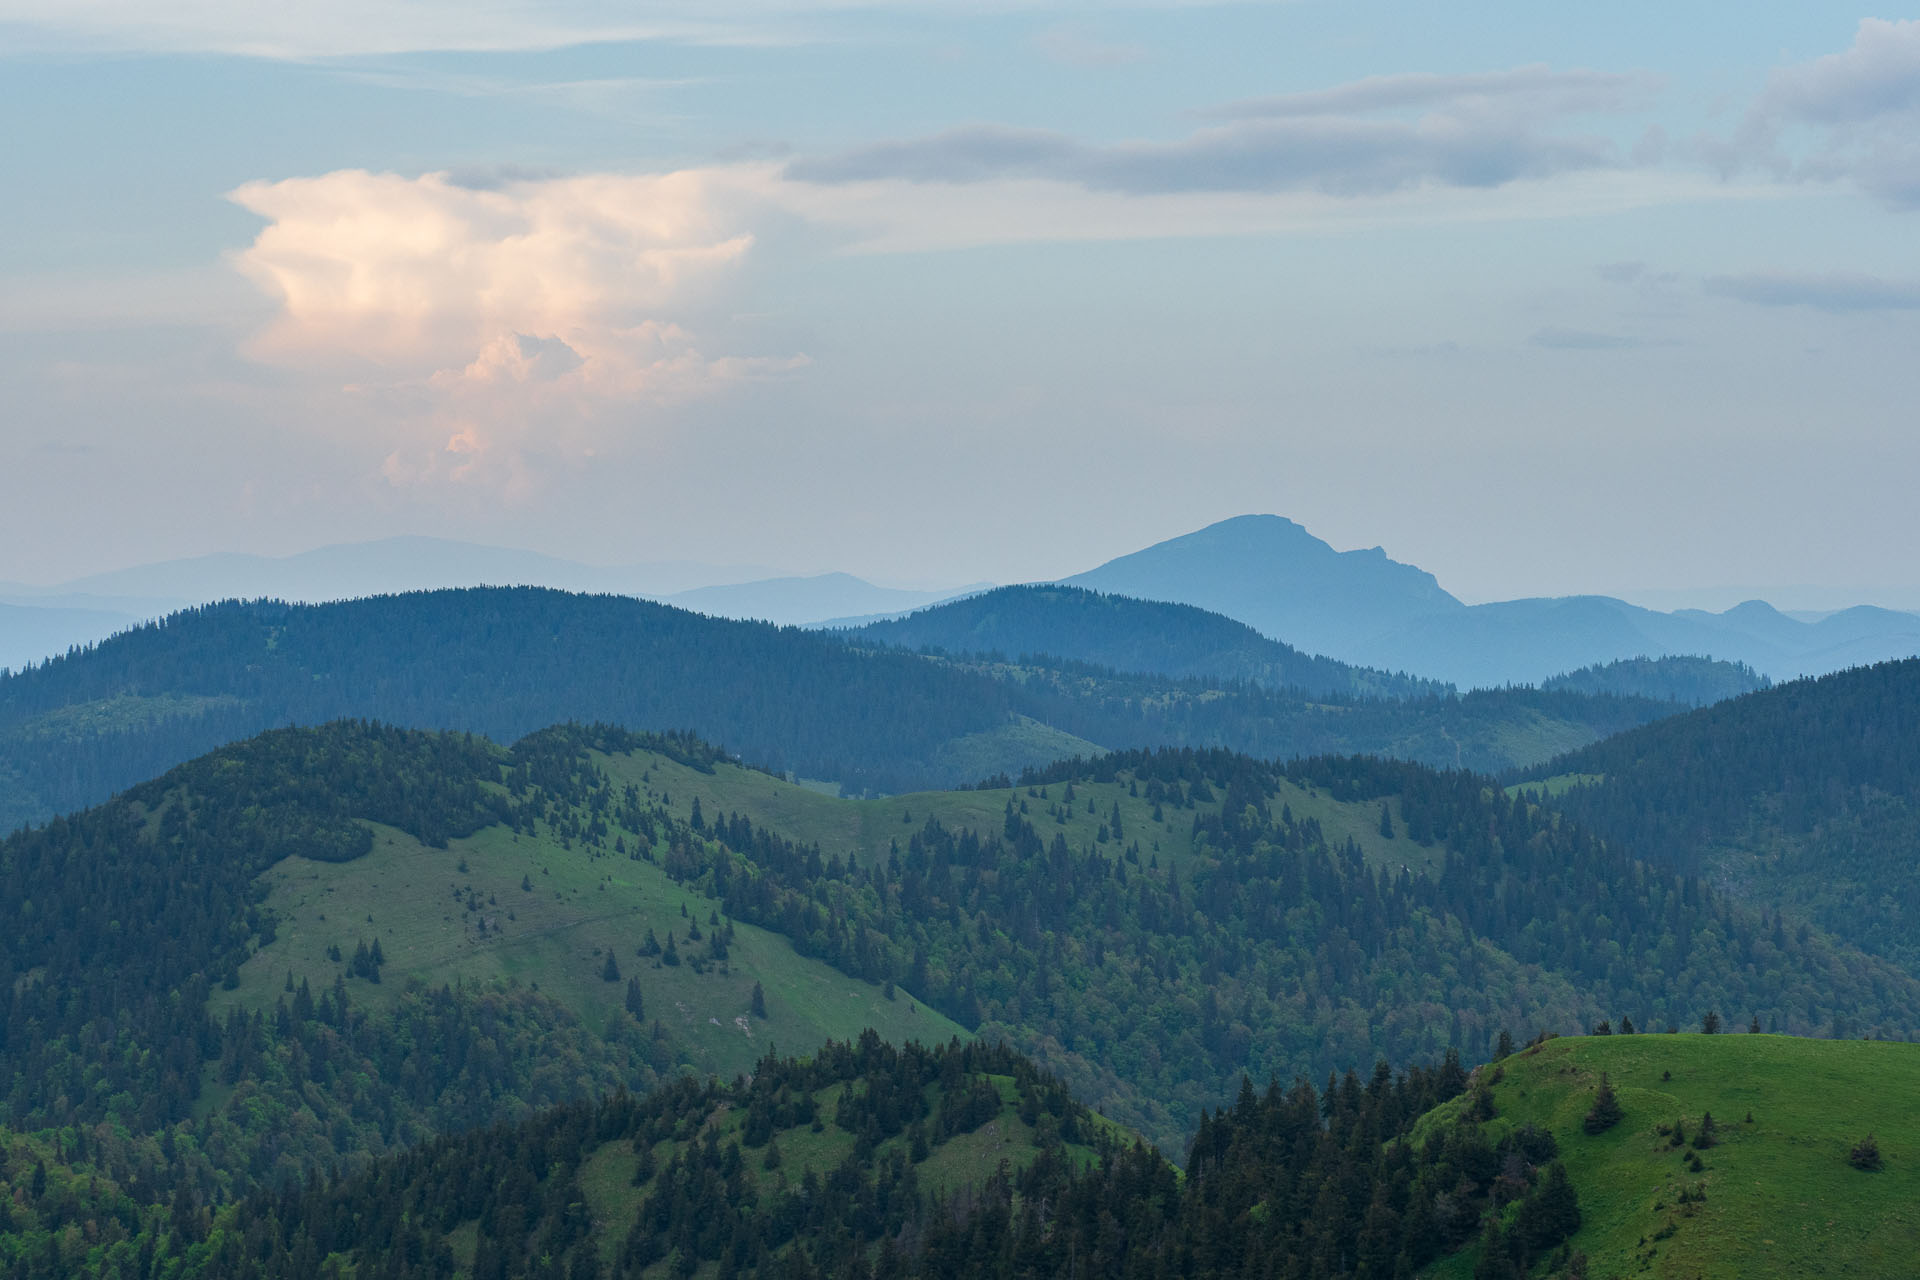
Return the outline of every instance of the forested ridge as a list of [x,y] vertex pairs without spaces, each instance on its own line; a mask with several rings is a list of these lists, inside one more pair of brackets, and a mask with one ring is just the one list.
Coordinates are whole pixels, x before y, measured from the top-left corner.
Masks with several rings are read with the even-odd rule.
[[1696,656],[1671,655],[1659,658],[1629,658],[1580,668],[1542,681],[1540,688],[1594,694],[1613,694],[1678,702],[1690,706],[1704,706],[1771,687],[1773,682],[1746,664]]
[[1003,587],[923,609],[902,618],[871,623],[847,633],[858,642],[954,654],[1065,659],[1121,672],[1248,683],[1270,689],[1289,689],[1312,696],[1401,698],[1451,692],[1438,682],[1355,666],[1327,657],[1304,653],[1229,617],[1186,605],[1136,599],[1056,584]]
[[[1484,1054],[1505,1025],[1574,1029],[1624,1012],[1644,1024],[1688,1022],[1706,1007],[1755,1012],[1777,1029],[1820,1034],[1873,1029],[1903,1038],[1920,1025],[1920,989],[1910,977],[1776,918],[1728,904],[1699,880],[1646,865],[1525,799],[1512,799],[1477,776],[1365,759],[1323,759],[1276,767],[1226,752],[1156,751],[1063,763],[1024,778],[998,830],[950,830],[930,818],[879,865],[845,864],[728,814],[669,871],[709,887],[734,917],[769,924],[852,974],[904,983],[965,1025],[1007,1038],[1141,1132],[1172,1146],[1240,1070],[1286,1077],[1384,1056],[1398,1062],[1436,1056],[1451,1045]],[[1178,872],[1141,845],[1142,832],[1109,829],[1109,842],[1077,847],[1046,833],[1045,807],[1077,802],[1073,785],[1119,782],[1195,830],[1196,857]],[[1318,825],[1267,803],[1283,775],[1349,801],[1392,801],[1407,842],[1440,852],[1437,875],[1366,864],[1356,848],[1329,843]]]
[[[1402,1064],[1492,1053],[1505,1031],[1571,1031],[1624,1015],[1643,1027],[1692,1023],[1709,1008],[1785,1031],[1908,1038],[1920,1023],[1920,986],[1900,971],[1787,920],[1730,903],[1700,879],[1638,860],[1552,809],[1469,773],[1350,757],[1272,764],[1221,750],[1136,751],[1056,764],[985,792],[1001,812],[991,825],[904,824],[883,857],[850,858],[732,812],[687,813],[653,788],[609,773],[621,759],[671,761],[701,777],[737,767],[699,740],[563,725],[501,748],[473,736],[346,722],[269,733],[194,761],[107,804],[0,842],[0,1041],[5,1129],[19,1132],[68,1197],[101,1178],[128,1247],[145,1231],[199,1231],[230,1202],[448,1134],[675,1078],[683,1069],[674,1037],[638,1008],[659,945],[596,962],[629,985],[628,1014],[597,1028],[542,991],[499,984],[418,985],[384,995],[377,935],[321,983],[288,980],[261,1005],[213,1005],[278,928],[256,877],[288,856],[350,868],[368,856],[370,821],[433,848],[501,831],[583,859],[644,859],[712,906],[687,918],[684,964],[723,962],[732,928],[760,925],[890,999],[925,1000],[989,1042],[1003,1042],[1169,1154],[1182,1152],[1244,1075],[1285,1080],[1382,1060]],[[1383,848],[1405,848],[1405,865],[1374,858],[1276,800],[1283,785],[1379,815]],[[1350,1268],[1353,1254],[1303,1236],[1280,1247]],[[1098,840],[1058,821],[1100,798]],[[1420,1175],[1408,1169],[1391,1212],[1405,1216]],[[1410,1248],[1399,1226],[1375,1233],[1377,1250]],[[1342,1222],[1358,1232],[1372,1203],[1365,1197]],[[1004,1188],[1013,1231],[1024,1192]],[[97,1170],[63,1181],[60,1162]]]
[[1797,681],[1618,735],[1524,773],[1526,781],[1571,774],[1580,782],[1548,802],[1618,845],[1636,849],[1662,864],[1712,878],[1735,897],[1780,904],[1838,936],[1898,961],[1910,972],[1920,972],[1920,866],[1911,855],[1920,837],[1920,728],[1920,660],[1906,660]]
[[[89,1166],[25,1175],[26,1147],[11,1168],[40,1189],[17,1199],[14,1274],[24,1280],[88,1273],[311,1280],[326,1276],[635,1278],[696,1275],[811,1277],[1197,1276],[1404,1277],[1468,1244],[1478,1244],[1487,1276],[1524,1276],[1537,1261],[1562,1271],[1579,1265],[1565,1244],[1583,1216],[1552,1135],[1532,1126],[1489,1128],[1494,1106],[1483,1082],[1468,1105],[1411,1141],[1417,1122],[1471,1085],[1457,1058],[1398,1074],[1381,1062],[1371,1073],[1257,1088],[1243,1077],[1233,1102],[1204,1118],[1187,1153],[1184,1179],[1159,1154],[1092,1117],[1058,1082],[1003,1046],[891,1047],[869,1036],[801,1059],[766,1058],[731,1086],[678,1079],[641,1098],[624,1093],[422,1145],[339,1179],[287,1185],[212,1214],[186,1203],[139,1212]],[[56,1224],[76,1208],[106,1220],[108,1244],[71,1250]]]
[[1144,675],[1064,662],[1009,664],[945,659],[847,644],[818,633],[712,618],[644,601],[525,588],[473,588],[310,605],[234,601],[188,610],[20,673],[0,673],[0,831],[86,806],[212,749],[271,728],[358,716],[416,728],[467,730],[506,742],[555,722],[600,720],[648,731],[690,730],[757,764],[838,783],[854,794],[946,786],[1093,747],[1220,746],[1276,757],[1359,750],[1497,771],[1672,712],[1671,703],[1525,691],[1411,699],[1308,697],[1243,681]]

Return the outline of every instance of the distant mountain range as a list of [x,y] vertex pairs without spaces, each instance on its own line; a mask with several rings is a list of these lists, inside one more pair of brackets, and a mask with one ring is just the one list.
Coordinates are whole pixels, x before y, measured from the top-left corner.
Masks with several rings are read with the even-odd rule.
[[1271,515],[1237,517],[1161,543],[1064,580],[1068,584],[1137,597],[1195,605],[1238,620],[1299,649],[1378,669],[1404,671],[1466,688],[1539,683],[1575,669],[1629,658],[1695,654],[1745,664],[1776,681],[1920,654],[1920,615],[1862,605],[1806,622],[1756,600],[1716,613],[1693,609],[1662,613],[1601,595],[1525,599],[1469,606],[1445,591],[1431,574],[1388,558],[1380,548],[1340,553],[1290,520]]
[[0,602],[0,668],[16,669],[75,647],[95,643],[138,622],[143,616],[117,610]]
[[711,616],[803,626],[829,624],[837,619],[879,615],[896,615],[987,588],[991,584],[978,584],[953,590],[921,591],[881,587],[843,572],[803,577],[785,577],[699,588],[665,597],[665,602]]
[[323,547],[284,557],[221,553],[144,565],[92,575],[45,588],[0,583],[0,597],[15,599],[83,593],[104,600],[136,601],[145,606],[126,610],[144,616],[222,599],[273,598],[297,602],[316,602],[434,588],[488,585],[543,585],[565,590],[657,597],[719,583],[743,582],[772,575],[765,567],[666,561],[600,567],[534,552],[431,537],[405,536]]
[[907,590],[879,586],[845,573],[783,577],[764,567],[667,560],[601,567],[534,552],[427,537],[407,536],[331,546],[283,557],[223,553],[131,567],[46,586],[0,582],[0,669],[20,668],[180,609],[227,599],[265,599],[317,603],[420,590],[482,586],[532,586],[660,600],[712,616],[793,625],[821,625],[838,618],[896,615],[991,584],[936,590]]
[[[1290,519],[1248,514],[1139,550],[1061,582],[1107,595],[1191,606],[1240,622],[1294,657],[1258,656],[1239,639],[1215,638],[1238,656],[1196,654],[1196,632],[1161,638],[1158,666],[1104,648],[1112,636],[1087,640],[1076,654],[1063,631],[1046,640],[1047,652],[1124,669],[1266,682],[1314,657],[1468,689],[1541,683],[1574,670],[1642,657],[1704,656],[1744,665],[1775,681],[1920,654],[1920,615],[1864,605],[1825,615],[1790,615],[1756,599],[1718,613],[1694,608],[1663,612],[1604,596],[1530,598],[1469,606],[1445,590],[1430,572],[1389,558],[1381,548],[1339,552]],[[407,537],[327,547],[285,558],[222,554],[125,569],[51,586],[0,585],[0,666],[15,668],[183,607],[234,597],[320,602],[415,590],[484,585],[531,585],[659,600],[712,616],[849,629],[990,589],[984,583],[935,591],[884,587],[844,573],[782,576],[760,567],[676,561],[598,567],[537,553],[430,538]],[[997,639],[949,632],[959,614],[890,633],[885,643],[1016,650],[1031,640],[1006,632]],[[1005,627],[1003,615],[974,617],[965,627]],[[1342,684],[1304,680],[1295,687],[1333,692]]]
[[1271,515],[1249,515],[1229,519],[1114,560],[1064,580],[1065,584],[1124,596],[1189,604],[1242,621],[1263,634],[1308,652],[1348,658],[1375,637],[1429,616],[1445,616],[1467,608],[1425,571],[1389,559],[1380,548],[1340,553],[1293,521]]

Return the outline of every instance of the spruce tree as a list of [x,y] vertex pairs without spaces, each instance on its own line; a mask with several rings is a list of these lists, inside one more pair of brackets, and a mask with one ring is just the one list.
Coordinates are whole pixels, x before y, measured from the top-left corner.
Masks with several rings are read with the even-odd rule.
[[602,980],[609,983],[618,981],[621,975],[612,948],[608,947],[601,975]]
[[1624,1115],[1607,1076],[1603,1073],[1601,1082],[1595,1096],[1595,1101],[1583,1121],[1583,1130],[1590,1135],[1597,1135],[1615,1126]]

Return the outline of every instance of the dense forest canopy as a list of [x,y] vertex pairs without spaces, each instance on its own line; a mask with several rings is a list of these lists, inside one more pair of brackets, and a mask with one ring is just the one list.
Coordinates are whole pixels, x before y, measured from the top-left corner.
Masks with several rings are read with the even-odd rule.
[[1137,746],[1222,746],[1274,757],[1363,750],[1496,771],[1540,758],[1673,711],[1667,702],[1525,691],[1404,701],[1315,699],[1242,682],[1131,675],[1068,663],[969,663],[848,645],[819,633],[718,619],[638,600],[527,588],[473,588],[310,605],[234,601],[185,611],[21,673],[0,674],[0,831],[85,806],[225,743],[274,727],[360,716],[415,728],[468,730],[503,742],[564,720],[603,720],[647,731],[692,730],[750,761],[863,793],[946,786],[1076,753]]
[[1304,653],[1231,618],[1187,605],[1135,599],[1057,584],[1004,587],[926,608],[903,618],[872,623],[846,634],[858,642],[952,653],[1066,659],[1124,672],[1244,682],[1271,689],[1290,689],[1313,696],[1404,698],[1450,692],[1441,683],[1359,667],[1330,658]]
[[[0,1157],[20,1195],[0,1260],[32,1279],[105,1265],[174,1275],[317,1274],[369,1196],[416,1208],[363,1227],[393,1274],[446,1274],[447,1259],[494,1274],[662,1274],[712,1263],[742,1273],[879,1267],[891,1240],[898,1274],[1000,1275],[1018,1259],[1125,1255],[1181,1272],[1203,1253],[1218,1274],[1284,1257],[1304,1275],[1404,1273],[1462,1247],[1516,1269],[1561,1249],[1568,1191],[1544,1142],[1519,1150],[1472,1118],[1439,1141],[1395,1143],[1425,1109],[1468,1086],[1458,1063],[1504,1054],[1518,1032],[1697,1025],[1706,1013],[1768,1031],[1907,1039],[1920,1027],[1920,984],[1900,965],[1771,906],[1748,906],[1668,844],[1768,813],[1782,831],[1817,831],[1910,785],[1911,737],[1896,714],[1920,676],[1912,662],[1786,687],[1685,716],[1555,766],[1605,780],[1553,800],[1467,771],[1343,755],[1270,762],[1222,749],[1144,748],[1039,766],[963,793],[737,812],[719,798],[811,794],[697,739],[567,724],[499,746],[480,736],[347,721],[272,731],[190,761],[112,801],[0,841]],[[678,930],[593,957],[594,987],[626,994],[625,1014],[590,1020],[562,991],[499,982],[383,983],[380,938],[332,958],[328,980],[240,987],[284,926],[262,885],[273,867],[370,867],[383,832],[453,860],[486,839],[527,859],[523,891],[558,857],[609,883],[624,863],[687,895]],[[659,965],[726,965],[734,931],[752,929],[888,1001],[925,1002],[979,1039],[940,1050],[891,1050],[874,1039],[803,1062],[767,1057],[741,1089],[688,1083],[686,1042],[643,1008]],[[603,1148],[632,1153],[632,1197],[618,1250],[593,1252],[571,1200],[577,1184],[606,1187]],[[1019,1122],[1019,1166],[932,1186],[974,1133]],[[747,1186],[774,1149],[843,1151],[796,1192]],[[1638,776],[1684,825],[1637,828],[1598,803]],[[879,842],[842,843],[842,808],[883,802],[899,818]],[[1825,753],[1797,809],[1766,786],[1803,768],[1796,753]],[[1712,752],[1699,739],[1701,719],[1755,744],[1754,762]],[[1441,1067],[1345,1082],[1337,1073],[1377,1061]],[[1027,683],[1126,681],[1112,672],[1061,666]],[[499,1175],[448,1189],[447,1153]],[[713,1118],[736,1112],[742,1153],[730,1156]],[[1242,1088],[1241,1080],[1322,1079],[1329,1087]],[[1030,1218],[1034,1196],[1086,1216]],[[946,679],[1017,680],[928,663]],[[83,1244],[62,1224],[95,1223]]]
[[1613,694],[1678,702],[1691,706],[1703,706],[1771,687],[1772,681],[1744,663],[1719,660],[1701,655],[1625,658],[1564,673],[1541,682],[1540,688],[1596,694]]
[[1536,768],[1522,776],[1530,783],[1564,775],[1580,783],[1555,795],[1549,803],[1620,846],[1637,849],[1664,865],[1709,877],[1735,897],[1782,906],[1863,947],[1898,960],[1911,973],[1920,967],[1920,867],[1911,854],[1920,838],[1920,732],[1920,660],[1906,660],[1796,681],[1619,735]]

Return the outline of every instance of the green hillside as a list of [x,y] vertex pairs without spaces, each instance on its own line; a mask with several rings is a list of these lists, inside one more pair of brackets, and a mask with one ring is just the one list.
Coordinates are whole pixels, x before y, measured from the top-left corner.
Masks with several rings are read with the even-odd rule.
[[[1191,808],[1171,809],[1146,797],[1133,776],[1094,782],[1089,769],[1063,771],[1078,774],[1070,803],[1063,784],[1042,787],[985,785],[970,790],[917,792],[869,799],[840,798],[759,771],[717,760],[708,772],[645,750],[627,754],[594,753],[594,761],[614,778],[650,787],[670,814],[690,819],[693,800],[700,799],[705,815],[737,813],[786,836],[862,862],[882,860],[930,818],[948,829],[986,831],[1004,826],[1009,802],[1028,818],[1039,816],[1048,835],[1061,834],[1072,847],[1107,844],[1098,837],[1117,807],[1126,837],[1163,864],[1183,865],[1192,853],[1196,815],[1219,816],[1224,794],[1194,800]],[[1338,800],[1321,788],[1276,773],[1270,780],[1269,807],[1288,809],[1302,822],[1312,818],[1335,847],[1352,841],[1375,868],[1434,868],[1440,853],[1433,845],[1383,836],[1379,813],[1384,803],[1398,826],[1405,822],[1392,797],[1372,801]]]
[[[1643,1034],[1552,1039],[1483,1069],[1497,1115],[1486,1127],[1492,1135],[1532,1125],[1552,1133],[1577,1193],[1584,1222],[1569,1246],[1588,1255],[1588,1275],[1709,1280],[1761,1276],[1891,1277],[1911,1274],[1920,1243],[1920,1117],[1909,1102],[1920,1095],[1920,1045],[1863,1041],[1817,1041],[1770,1035]],[[1596,1137],[1582,1128],[1603,1073],[1615,1092],[1625,1118]],[[1468,1098],[1436,1110],[1416,1132],[1416,1143],[1457,1122]],[[1871,1133],[1884,1160],[1877,1173],[1853,1167],[1848,1154]],[[1478,1248],[1433,1268],[1435,1277],[1475,1277]],[[1695,1146],[1708,1114],[1713,1117],[1711,1146]]]
[[869,980],[901,982],[964,1026],[1007,1040],[1169,1152],[1243,1071],[1286,1079],[1376,1058],[1417,1062],[1455,1047],[1475,1057],[1490,1051],[1502,1027],[1577,1027],[1620,1012],[1688,1023],[1706,1007],[1750,1007],[1797,1033],[1859,1025],[1903,1035],[1920,1020],[1904,1006],[1920,989],[1887,966],[1833,953],[1816,933],[1773,939],[1769,920],[1729,909],[1701,883],[1658,874],[1529,803],[1474,778],[1373,761],[1313,761],[1282,768],[1223,753],[1131,753],[1057,766],[1007,786],[853,801],[722,762],[695,768],[607,740],[590,758],[607,777],[685,824],[709,835],[672,866],[685,883],[712,885],[723,914],[783,932],[804,952]]
[[[369,1010],[390,1010],[409,985],[516,984],[556,1001],[599,1036],[630,1024],[629,986],[638,983],[644,1025],[658,1024],[677,1060],[700,1072],[729,1076],[749,1069],[772,1043],[800,1049],[874,1028],[888,1041],[940,1041],[969,1033],[904,990],[887,999],[878,986],[849,978],[819,960],[797,955],[788,939],[750,924],[720,920],[710,899],[675,882],[661,869],[662,856],[637,858],[637,834],[620,854],[552,835],[524,835],[497,825],[432,849],[402,831],[376,826],[370,853],[347,864],[285,858],[259,877],[277,928],[240,968],[238,988],[212,999],[216,1018],[231,1004],[266,1012],[302,981],[321,991],[343,973],[357,946],[379,942],[384,960],[380,983],[353,983],[356,1001]],[[642,951],[649,934],[664,948],[672,940],[676,964]],[[754,986],[762,987],[762,1014],[753,1012]]]
[[145,1211],[186,1187],[181,1215],[466,1130],[529,1120],[545,1108],[695,1077],[753,1072],[776,1045],[791,1054],[874,1031],[893,1041],[1001,1043],[1172,1156],[1245,1078],[1287,1080],[1367,1064],[1483,1057],[1506,1029],[1579,1027],[1626,1011],[1644,1024],[1690,1023],[1709,1007],[1750,1011],[1783,1030],[1909,1035],[1920,1022],[1920,984],[1884,962],[1729,904],[1704,883],[1635,860],[1552,811],[1476,776],[1369,759],[1315,759],[1282,766],[1226,752],[1135,752],[1056,764],[1005,786],[854,801],[735,764],[698,739],[568,725],[501,747],[479,738],[349,722],[269,733],[194,761],[105,805],[0,841],[0,1126],[55,1144],[56,1164],[93,1167]]
[[1920,974],[1920,861],[1912,856],[1920,837],[1920,731],[1920,660],[1907,660],[1797,681],[1647,725],[1541,765],[1518,780],[1524,788],[1551,797],[1554,806],[1617,843],[1713,881],[1727,895],[1814,925]]

